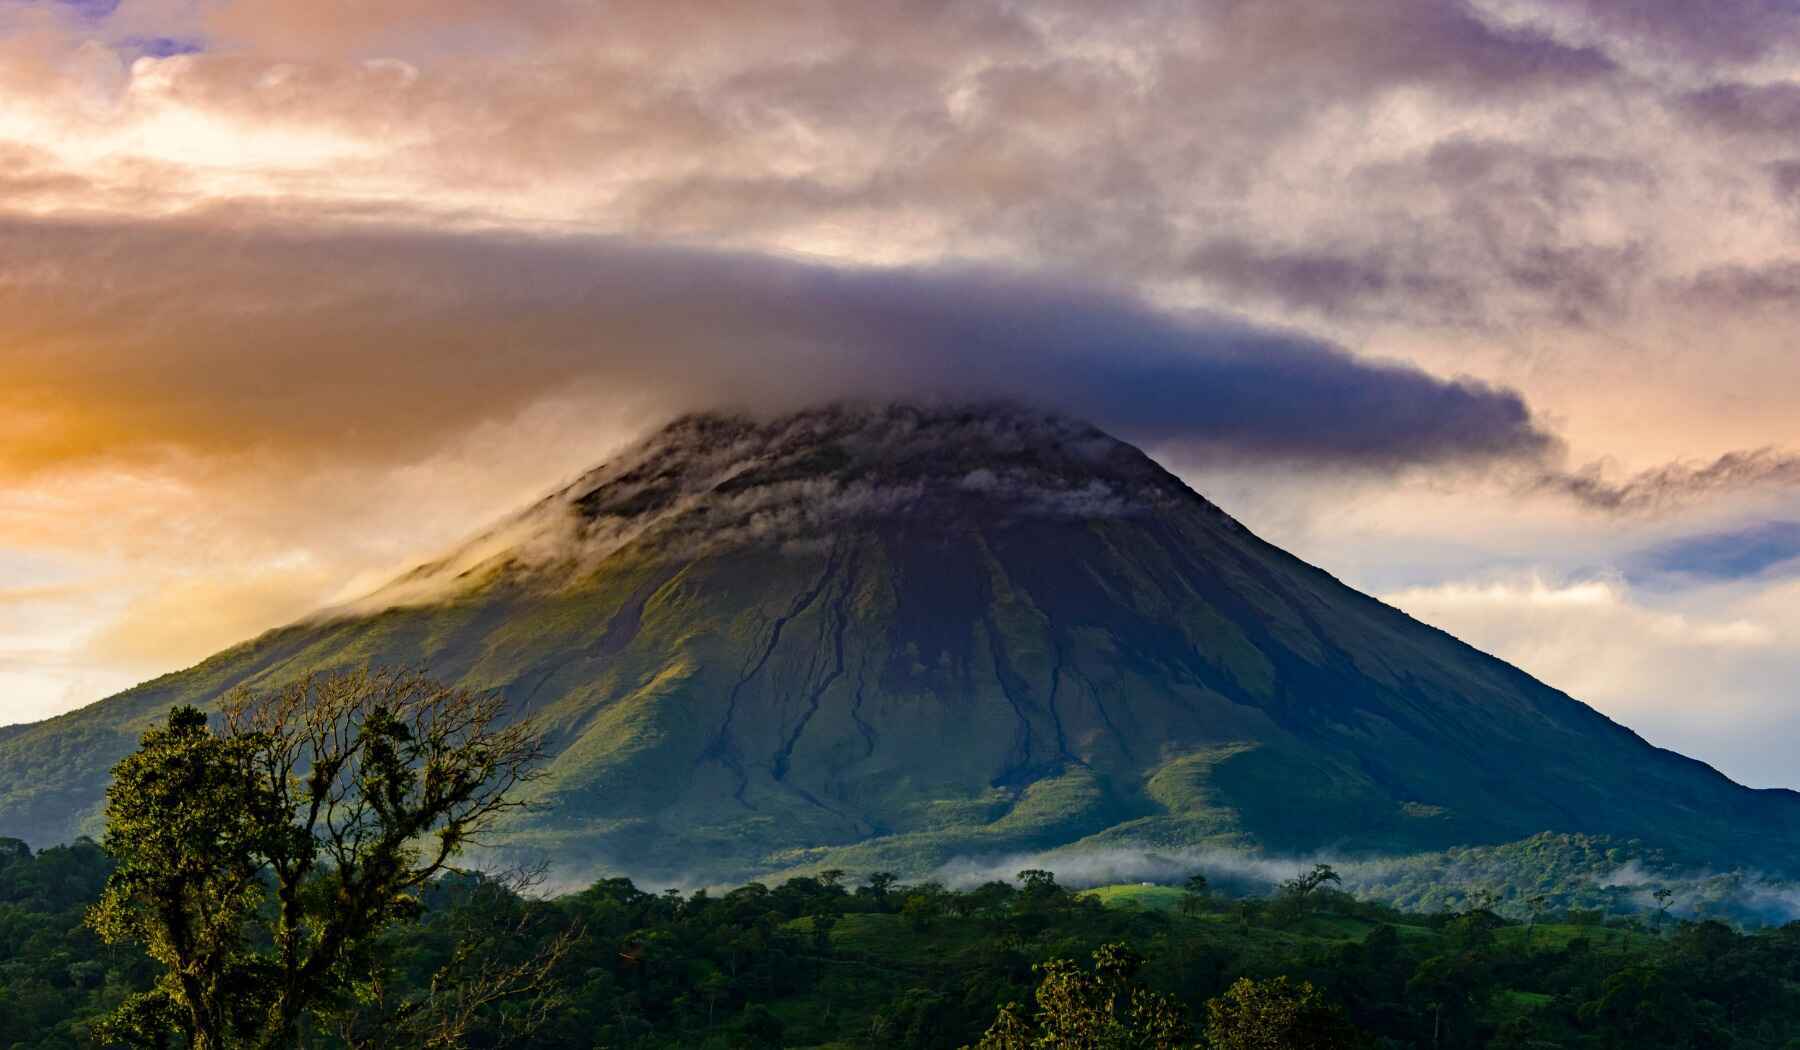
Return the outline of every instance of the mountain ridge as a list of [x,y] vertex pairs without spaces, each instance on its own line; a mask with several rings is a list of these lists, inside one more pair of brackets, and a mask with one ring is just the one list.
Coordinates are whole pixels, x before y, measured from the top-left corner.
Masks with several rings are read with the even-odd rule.
[[723,416],[685,417],[444,557],[419,567],[364,601],[269,633],[177,674],[0,739],[1,834],[43,841],[93,827],[98,783],[144,722],[175,702],[207,702],[233,686],[272,687],[303,673],[377,663],[412,663],[467,688],[498,689],[546,728],[553,749],[537,818],[512,830],[511,845],[601,867],[722,880],[824,864],[917,872],[972,853],[1123,845],[1147,849],[1205,846],[1380,854],[1514,840],[1542,831],[1636,835],[1700,859],[1792,871],[1800,829],[1800,794],[1742,788],[1700,762],[1656,748],[1598,712],[1264,542],[1138,450],[1078,421],[1014,406],[930,407],[836,406],[763,421]]

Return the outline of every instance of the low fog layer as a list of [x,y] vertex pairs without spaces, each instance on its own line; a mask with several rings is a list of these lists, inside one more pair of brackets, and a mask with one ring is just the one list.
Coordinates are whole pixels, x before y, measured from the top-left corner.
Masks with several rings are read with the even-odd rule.
[[[1022,869],[1052,870],[1061,884],[1077,888],[1140,882],[1177,885],[1196,873],[1232,893],[1266,894],[1319,863],[1329,864],[1341,877],[1344,891],[1377,900],[1392,900],[1409,859],[1358,859],[1321,854],[1302,857],[1272,857],[1229,850],[1204,848],[1149,851],[1127,849],[1071,850],[959,859],[939,867],[931,877],[953,888],[966,889],[994,880],[1013,881]],[[1595,898],[1581,903],[1585,907],[1620,894],[1638,911],[1651,912],[1659,908],[1653,892],[1664,887],[1671,892],[1669,912],[1679,918],[1726,912],[1741,918],[1777,923],[1800,919],[1800,884],[1743,871],[1722,872],[1688,868],[1651,869],[1635,859],[1588,879],[1584,888]],[[1477,863],[1432,856],[1430,880],[1468,907],[1467,894],[1485,890],[1494,894],[1497,910],[1519,919],[1528,915],[1521,887],[1509,887]]]
[[[1477,906],[1480,895],[1491,895],[1493,910],[1517,921],[1531,919],[1530,890],[1498,873],[1491,858],[1478,858],[1479,850],[1374,859],[1339,856],[1327,852],[1302,856],[1272,856],[1217,847],[1156,850],[1121,848],[973,855],[956,858],[909,882],[934,882],[964,892],[994,880],[1016,884],[1020,871],[1051,871],[1060,885],[1075,890],[1122,884],[1183,885],[1191,875],[1205,875],[1212,893],[1223,898],[1268,896],[1279,892],[1281,884],[1326,863],[1341,877],[1340,889],[1362,899],[1382,901],[1413,910],[1457,910]],[[1748,871],[1718,871],[1677,866],[1650,867],[1635,858],[1568,881],[1543,901],[1546,910],[1597,909],[1610,914],[1655,912],[1660,906],[1654,891],[1669,890],[1668,914],[1685,920],[1724,914],[1736,921],[1776,925],[1800,919],[1800,884]],[[635,872],[627,865],[553,869],[544,893],[575,893],[599,879],[625,876],[647,891],[736,888],[683,876]],[[1436,902],[1424,907],[1412,896],[1421,885],[1434,889]],[[852,883],[867,873],[852,873]],[[782,876],[762,880],[774,885]]]

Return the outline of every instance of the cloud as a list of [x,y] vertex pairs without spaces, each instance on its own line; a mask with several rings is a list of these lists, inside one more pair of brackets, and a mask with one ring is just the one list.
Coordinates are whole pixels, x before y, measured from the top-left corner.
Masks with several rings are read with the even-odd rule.
[[1761,83],[1726,81],[1691,91],[1680,97],[1679,105],[1690,117],[1703,125],[1732,132],[1758,134],[1790,134],[1800,121],[1800,86],[1788,81]]
[[1274,298],[1292,307],[1333,313],[1353,310],[1370,301],[1402,294],[1415,302],[1430,301],[1439,303],[1447,312],[1462,313],[1472,306],[1470,291],[1449,274],[1431,272],[1429,266],[1364,251],[1259,246],[1237,237],[1222,237],[1195,247],[1188,261],[1194,272],[1230,291]]
[[1800,260],[1781,258],[1750,265],[1725,265],[1706,268],[1677,286],[1678,293],[1703,304],[1734,310],[1785,306],[1792,303],[1800,293]]
[[1746,64],[1793,48],[1800,39],[1800,5],[1788,0],[1711,0],[1701,5],[1680,0],[1561,0],[1533,4],[1542,14],[1554,10],[1562,19],[1580,20],[1592,35],[1691,62],[1706,64]]
[[1638,554],[1630,560],[1634,572],[1648,576],[1669,575],[1685,579],[1730,580],[1753,578],[1800,557],[1800,521],[1769,521],[1747,526],[1685,536],[1655,546]]
[[[1634,605],[1623,583],[1604,579],[1555,584],[1535,575],[1526,578],[1475,584],[1452,583],[1403,591],[1387,597],[1401,607],[1476,614],[1489,610],[1516,607],[1534,609],[1545,615],[1592,613],[1600,617],[1618,616],[1629,620],[1644,637],[1668,645],[1704,648],[1733,648],[1766,645],[1774,640],[1774,633],[1767,627],[1742,619],[1725,622],[1698,622],[1679,614],[1654,612]],[[1595,624],[1597,629],[1606,630],[1606,624]]]
[[67,638],[87,636],[101,620],[119,613],[118,578],[83,574],[52,559],[11,557],[0,545],[0,582],[0,613],[0,725],[45,717],[130,684],[130,675],[98,666],[71,653]]
[[[865,264],[975,259],[1090,273],[1217,308],[1505,331],[1521,323],[1607,324],[1670,248],[1688,259],[1694,241],[1666,216],[1670,201],[1708,202],[1721,173],[1691,167],[1666,137],[1641,133],[1679,102],[1619,66],[1604,47],[1502,4],[1431,0],[1287,0],[1190,8],[1127,0],[1098,20],[1077,4],[783,1],[780,14],[726,3],[629,1],[592,8],[559,0],[381,4],[144,0],[67,18],[11,13],[36,35],[0,53],[0,137],[38,147],[30,207],[144,216],[225,200],[275,202],[289,221],[375,213],[391,221],[587,230],[763,251],[819,252]],[[1620,34],[1657,36],[1677,13],[1641,17],[1597,1],[1589,6]]]
[[[1180,848],[1160,851],[1126,848],[1081,849],[1071,848],[1047,852],[958,857],[932,871],[930,878],[954,889],[969,889],[991,881],[1014,882],[1019,871],[1031,869],[1052,871],[1061,885],[1076,888],[1144,881],[1173,884],[1199,872],[1216,883],[1246,884],[1252,892],[1266,892],[1279,883],[1307,871],[1325,857],[1281,858],[1222,848]],[[1356,867],[1355,862],[1334,858],[1329,861],[1347,873]]]
[[86,654],[102,665],[153,675],[170,666],[186,666],[244,640],[245,624],[277,624],[295,621],[317,609],[318,596],[343,585],[329,567],[294,557],[285,564],[246,566],[226,579],[208,576],[192,576],[167,582],[126,605],[113,622],[97,629],[86,644]]
[[[1096,21],[1078,6],[873,0],[855,5],[789,0],[782,15],[732,4],[624,2],[598,8],[541,0],[509,4],[311,4],[279,2],[128,5],[40,35],[12,56],[18,82],[0,127],[47,148],[44,177],[74,174],[95,185],[56,195],[58,203],[138,215],[222,199],[280,199],[289,209],[415,208],[506,223],[571,224],[646,237],[687,237],[751,248],[822,251],[890,262],[954,257],[1064,262],[1150,282],[1217,278],[1216,299],[1242,294],[1227,248],[1271,251],[1268,226],[1298,218],[1305,228],[1280,230],[1299,280],[1340,284],[1314,257],[1403,254],[1379,215],[1400,186],[1372,197],[1364,179],[1349,210],[1321,199],[1303,215],[1270,209],[1269,191],[1306,173],[1313,195],[1411,138],[1390,134],[1343,143],[1336,163],[1317,165],[1301,149],[1308,137],[1420,120],[1384,109],[1409,92],[1456,107],[1534,102],[1607,79],[1614,66],[1600,51],[1492,20],[1471,3],[1399,0],[1223,4],[1201,11],[1130,1]],[[1368,282],[1304,301],[1329,312],[1416,293],[1414,279]],[[1481,274],[1458,275],[1466,315],[1480,307]]]
[[1566,496],[1591,509],[1614,513],[1650,513],[1709,497],[1759,488],[1785,488],[1800,484],[1800,454],[1774,449],[1731,451],[1707,462],[1666,464],[1614,481],[1607,480],[1599,463],[1577,471],[1545,471],[1526,483],[1526,489]]
[[1540,458],[1554,446],[1518,394],[1469,379],[1442,380],[1403,364],[1365,360],[1322,341],[1210,316],[1171,316],[1132,297],[1070,282],[971,267],[843,268],[771,257],[652,246],[619,239],[527,237],[357,229],[297,234],[258,224],[227,231],[191,223],[93,224],[16,220],[0,223],[0,365],[12,379],[0,469],[19,472],[184,454],[227,461],[257,451],[294,463],[403,463],[482,422],[508,418],[540,400],[583,393],[590,404],[644,402],[675,411],[723,406],[770,412],[841,397],[1013,398],[1051,406],[1188,455],[1373,468]]
[[1790,741],[1800,730],[1800,709],[1794,705],[1790,685],[1800,670],[1800,618],[1794,614],[1797,584],[1782,579],[1667,593],[1644,591],[1617,577],[1583,578],[1529,571],[1401,589],[1380,596],[1386,601],[1590,703],[1655,743],[1713,763],[1731,777],[1753,786],[1779,786],[1792,783]]

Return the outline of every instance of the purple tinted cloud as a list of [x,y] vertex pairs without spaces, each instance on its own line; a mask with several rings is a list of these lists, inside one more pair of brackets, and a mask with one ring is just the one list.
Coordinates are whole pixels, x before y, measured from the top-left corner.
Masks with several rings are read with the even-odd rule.
[[[11,288],[0,324],[0,369],[40,378],[89,409],[124,420],[146,448],[216,439],[289,446],[316,454],[344,441],[346,420],[355,421],[352,455],[407,454],[462,428],[582,386],[606,399],[679,411],[722,407],[778,412],[829,399],[1000,398],[1045,405],[1191,457],[1390,469],[1411,465],[1541,460],[1557,446],[1518,393],[1469,379],[1441,379],[1409,365],[1369,360],[1326,342],[1211,315],[1175,316],[1133,297],[1068,280],[965,267],[843,268],[774,257],[654,246],[625,240],[354,231],[301,235],[262,228],[228,234],[183,224],[87,225],[14,220],[0,226],[21,282]],[[76,353],[45,358],[28,334],[49,330]],[[55,269],[34,269],[34,259],[56,259]]]
[[1791,133],[1800,126],[1800,84],[1785,82],[1754,84],[1724,81],[1686,94],[1678,100],[1682,111],[1707,126],[1730,132],[1765,134]]
[[1567,6],[1585,15],[1602,32],[1626,39],[1640,40],[1693,61],[1743,63],[1764,57],[1780,47],[1800,41],[1800,4],[1792,0],[1566,0]]

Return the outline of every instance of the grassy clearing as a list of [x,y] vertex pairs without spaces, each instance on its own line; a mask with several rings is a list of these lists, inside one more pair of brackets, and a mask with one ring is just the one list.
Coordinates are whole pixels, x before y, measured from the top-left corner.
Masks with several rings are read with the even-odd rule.
[[1586,938],[1594,952],[1620,953],[1641,951],[1656,939],[1653,935],[1620,927],[1568,924],[1546,924],[1531,926],[1514,926],[1495,931],[1499,942],[1508,947],[1528,946],[1544,950],[1561,950],[1577,939]]
[[1165,912],[1177,910],[1186,894],[1178,887],[1150,884],[1118,884],[1093,888],[1083,892],[1110,908],[1138,908],[1149,911]]

